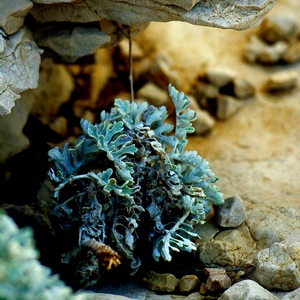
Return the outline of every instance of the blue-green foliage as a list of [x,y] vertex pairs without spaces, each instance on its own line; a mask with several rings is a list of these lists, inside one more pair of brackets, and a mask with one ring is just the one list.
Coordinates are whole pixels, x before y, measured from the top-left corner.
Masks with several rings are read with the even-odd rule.
[[[149,243],[153,248],[153,257],[157,262],[160,257],[170,262],[173,251],[191,251],[196,249],[193,240],[198,237],[192,230],[194,224],[203,223],[210,204],[223,204],[223,197],[215,183],[217,178],[210,169],[208,163],[194,151],[184,151],[187,142],[186,135],[194,131],[192,123],[196,118],[196,113],[186,107],[191,103],[184,94],[169,85],[169,94],[174,104],[176,117],[175,127],[167,122],[168,115],[165,107],[148,106],[145,102],[141,104],[117,99],[110,112],[103,111],[100,116],[101,122],[94,125],[86,120],[81,121],[83,135],[72,148],[67,143],[61,152],[57,147],[48,152],[53,165],[49,172],[49,178],[56,184],[54,195],[58,203],[52,214],[58,218],[62,229],[66,229],[79,225],[79,246],[85,241],[92,238],[117,250],[121,256],[130,261],[133,273],[138,269],[141,263],[136,243],[141,225],[147,223],[143,228],[150,228],[148,232],[141,233],[149,236]],[[67,187],[74,192],[70,194],[63,192]],[[72,209],[67,206],[73,201]]]
[[6,216],[3,212],[0,211],[0,299],[13,300],[35,300],[58,299],[75,299],[79,300],[88,299],[88,295],[81,295],[73,296],[71,288],[68,287],[54,275],[50,275],[51,271],[50,269],[41,265],[37,259],[38,253],[34,247],[32,230],[29,228],[19,229],[10,217]]

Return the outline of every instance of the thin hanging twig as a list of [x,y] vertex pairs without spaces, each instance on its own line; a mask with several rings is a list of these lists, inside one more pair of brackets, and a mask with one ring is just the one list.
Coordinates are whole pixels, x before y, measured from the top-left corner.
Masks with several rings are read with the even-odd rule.
[[128,31],[121,25],[123,24],[118,24],[118,27],[121,28],[121,29],[128,39],[129,41],[129,73],[130,91],[130,101],[131,103],[134,102],[134,97],[133,80],[133,70],[132,64],[133,66],[132,51],[132,43],[131,30],[131,26],[128,27]]
[[131,29],[131,25],[129,28],[128,39],[129,37],[129,65],[130,71],[129,75],[130,87],[130,100],[132,104],[134,101],[134,97],[133,82],[133,78],[132,55],[132,46]]

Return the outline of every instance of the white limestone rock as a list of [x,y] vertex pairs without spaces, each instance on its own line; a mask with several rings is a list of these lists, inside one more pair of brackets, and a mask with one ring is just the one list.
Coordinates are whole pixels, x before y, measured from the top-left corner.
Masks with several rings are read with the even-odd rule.
[[253,277],[258,283],[267,289],[274,289],[286,291],[292,290],[300,287],[300,242],[299,242],[288,245],[281,243],[275,243],[269,248],[264,249],[257,254],[255,261],[255,269]]
[[[53,5],[45,4],[36,4],[30,12],[38,22],[61,22],[65,21],[74,22],[92,22],[104,19],[113,20],[119,23],[127,25],[141,24],[153,21],[159,22],[178,21],[188,22],[192,24],[212,27],[227,28],[242,30],[258,25],[266,13],[270,11],[275,4],[277,0],[230,0],[225,2],[220,0],[202,1],[184,1],[180,0],[174,1],[169,0],[151,1],[136,1],[132,0],[122,1],[117,1],[105,0],[99,1],[89,0],[81,1]],[[45,1],[35,1],[33,2],[40,3]]]
[[0,69],[0,115],[5,115],[10,113],[16,99],[20,98],[19,94],[26,90],[36,88],[38,83],[40,60],[40,54],[43,52],[37,46],[29,30],[25,28],[21,28],[18,32],[10,36],[5,42],[5,47],[0,56],[0,62],[1,60]]
[[23,24],[24,19],[30,9],[32,8],[33,4],[30,0],[19,0],[15,1],[7,0],[1,0],[0,3],[0,29],[2,29],[6,34],[11,35],[17,32],[19,29]]
[[221,94],[217,96],[217,108],[216,117],[220,120],[224,120],[235,114],[242,105],[241,101],[239,101],[234,97],[233,97],[226,95],[221,95]]
[[279,71],[274,73],[270,75],[265,83],[265,89],[268,91],[273,92],[284,91],[292,89],[296,86],[298,79],[299,76],[297,71],[293,70],[287,70],[285,71]]
[[225,291],[219,298],[219,300],[233,300],[231,299],[240,300],[252,300],[256,299],[263,300],[279,300],[279,298],[270,293],[270,292],[262,287],[254,281],[250,280],[245,280],[235,284]]

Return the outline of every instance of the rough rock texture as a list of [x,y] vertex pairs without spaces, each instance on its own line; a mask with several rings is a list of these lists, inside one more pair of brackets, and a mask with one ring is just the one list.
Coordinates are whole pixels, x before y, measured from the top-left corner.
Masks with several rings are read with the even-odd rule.
[[246,211],[243,203],[241,198],[237,196],[233,196],[235,197],[226,198],[224,204],[218,207],[217,217],[216,220],[217,224],[223,227],[229,228],[232,227],[237,227],[243,223],[246,219]]
[[37,46],[29,30],[25,28],[24,27],[7,39],[0,33],[0,39],[4,44],[2,52],[0,52],[0,116],[5,115],[10,113],[16,99],[20,98],[20,93],[26,90],[38,87],[37,86],[38,82],[40,59],[40,55],[42,52]]
[[165,274],[160,274],[153,271],[149,271],[142,280],[148,283],[150,289],[155,291],[166,292],[174,292],[176,288],[179,283],[179,279],[177,279],[173,274],[163,273]]
[[[245,0],[241,1],[231,0],[225,2],[216,0],[206,1],[169,1],[165,0],[155,1],[135,1],[131,0],[123,1],[100,1],[87,0],[83,1],[77,1],[74,3],[62,3],[59,5],[49,5],[50,1],[33,1],[36,3],[48,3],[33,6],[31,13],[38,22],[50,22],[54,21],[59,22],[65,21],[78,22],[93,22],[103,19],[113,20],[122,24],[129,25],[140,24],[152,21],[162,22],[175,21],[182,21],[198,25],[225,28],[230,28],[240,30],[246,29],[260,22],[262,18],[275,4],[277,0]],[[58,1],[51,1],[55,3]]]
[[0,7],[0,29],[4,31],[7,35],[15,34],[22,25],[25,17],[33,5],[32,1],[26,0],[11,1],[9,0],[1,0]]
[[246,280],[238,283],[237,283],[225,291],[219,298],[219,300],[233,300],[231,299],[240,300],[251,300],[255,299],[266,300],[278,300],[279,298],[273,295],[268,291],[255,282],[250,280]]
[[299,288],[300,284],[300,263],[299,259],[300,255],[300,242],[286,245],[281,243],[275,243],[269,248],[264,249],[257,254],[255,261],[255,269],[253,277],[258,283],[267,289],[275,289],[287,291]]

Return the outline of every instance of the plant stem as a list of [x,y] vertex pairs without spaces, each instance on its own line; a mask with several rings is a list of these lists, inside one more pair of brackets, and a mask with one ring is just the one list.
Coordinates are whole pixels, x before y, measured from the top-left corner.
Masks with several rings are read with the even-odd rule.
[[134,97],[133,82],[133,78],[132,61],[132,45],[131,30],[131,26],[130,26],[128,31],[129,47],[129,65],[130,71],[129,75],[130,87],[130,102],[133,103],[134,101]]

